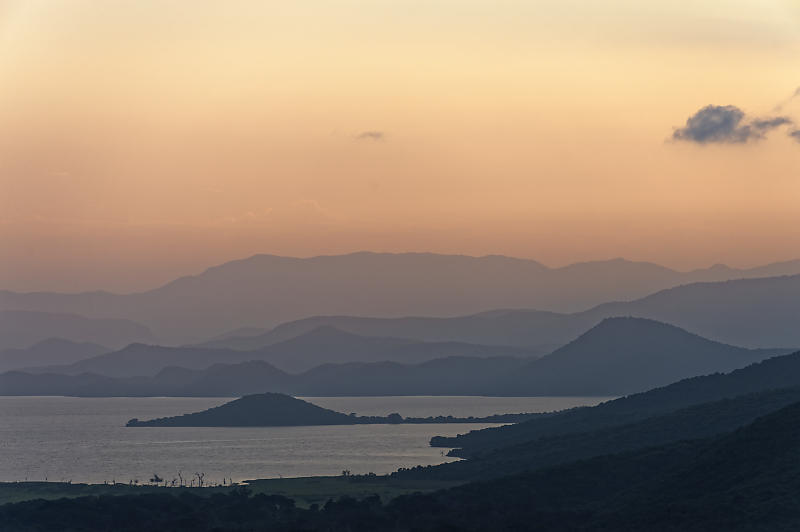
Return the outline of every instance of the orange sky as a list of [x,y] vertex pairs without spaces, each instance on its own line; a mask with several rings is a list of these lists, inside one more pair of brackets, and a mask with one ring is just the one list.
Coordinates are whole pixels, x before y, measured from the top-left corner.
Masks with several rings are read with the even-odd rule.
[[[742,144],[699,145],[668,141],[674,129],[705,104],[736,105],[753,116],[768,116],[800,86],[800,3],[793,0],[604,1],[456,0],[229,1],[125,0],[0,0],[0,288],[24,290],[143,289],[220,262],[260,252],[303,256],[359,250],[495,253],[534,258],[550,265],[620,256],[688,269],[720,262],[743,266],[800,257],[800,145],[776,129],[764,140]],[[780,111],[800,120],[799,97]]]

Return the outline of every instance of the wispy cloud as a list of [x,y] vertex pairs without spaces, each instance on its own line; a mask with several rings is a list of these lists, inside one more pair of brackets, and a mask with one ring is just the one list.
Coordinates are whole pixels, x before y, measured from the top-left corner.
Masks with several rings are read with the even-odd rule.
[[699,144],[720,143],[744,143],[765,138],[766,133],[785,125],[793,125],[794,121],[788,116],[750,118],[738,107],[731,105],[720,106],[716,105],[707,105],[688,118],[684,127],[676,128],[672,135],[673,140],[686,141]]
[[777,105],[774,110],[777,112],[782,112],[783,108],[792,103],[796,98],[800,97],[800,86],[789,97]]
[[765,132],[784,125],[791,125],[795,122],[791,118],[784,116],[779,117],[753,119],[750,124],[756,131]]
[[385,139],[385,134],[383,131],[373,130],[364,131],[355,136],[356,140],[362,140],[381,141]]

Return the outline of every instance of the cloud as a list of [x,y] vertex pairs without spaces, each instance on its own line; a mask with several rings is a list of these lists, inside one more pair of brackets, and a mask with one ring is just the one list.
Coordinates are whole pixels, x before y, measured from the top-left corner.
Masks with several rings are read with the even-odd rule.
[[745,125],[740,125],[745,115],[739,108],[730,105],[722,106],[708,105],[698,111],[686,121],[685,127],[676,129],[673,134],[673,139],[689,141],[700,143],[717,142],[746,142],[752,135],[751,129]]
[[791,125],[795,122],[788,117],[774,117],[772,118],[761,118],[753,120],[750,125],[758,131],[763,132],[785,125]]
[[367,131],[362,132],[356,136],[356,140],[363,140],[380,141],[385,139],[385,133],[382,131],[373,130]]
[[800,142],[800,130],[796,129],[789,132],[789,136],[793,139],[798,142]]
[[800,97],[800,87],[798,87],[787,99],[780,103],[775,107],[775,111],[778,112],[782,111],[783,108],[792,103],[794,99]]
[[692,142],[700,144],[715,143],[743,143],[763,139],[766,133],[776,128],[786,125],[793,125],[794,121],[788,117],[772,117],[748,118],[745,112],[733,105],[720,106],[714,105],[705,106],[687,119],[685,126],[674,131],[672,138],[676,140]]

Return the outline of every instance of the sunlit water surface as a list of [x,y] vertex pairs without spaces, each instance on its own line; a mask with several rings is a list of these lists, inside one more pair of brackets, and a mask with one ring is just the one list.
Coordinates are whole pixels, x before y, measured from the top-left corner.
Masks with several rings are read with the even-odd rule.
[[[427,445],[433,435],[454,435],[492,425],[481,424],[369,425],[341,426],[240,428],[124,427],[130,418],[148,419],[198,411],[227,402],[231,398],[84,398],[62,397],[0,397],[0,481],[37,480],[88,482],[147,480],[155,473],[171,481],[180,470],[185,477],[204,472],[206,481],[221,482],[223,478],[238,481],[245,479],[339,474],[346,469],[355,474],[371,472],[382,474],[404,467],[436,464],[452,460],[440,449]],[[559,397],[328,397],[306,399],[316,404],[347,413],[354,412],[361,415],[384,415],[394,412],[407,416],[451,415],[460,417],[481,416],[497,413],[542,412],[598,403],[605,398]]]

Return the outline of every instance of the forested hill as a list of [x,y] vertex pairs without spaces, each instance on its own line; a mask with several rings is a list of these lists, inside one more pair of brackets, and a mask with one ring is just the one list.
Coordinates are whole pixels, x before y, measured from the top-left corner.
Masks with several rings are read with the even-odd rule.
[[201,412],[143,421],[133,418],[126,425],[130,427],[155,426],[190,427],[232,427],[279,426],[346,425],[369,424],[383,424],[466,423],[513,423],[530,419],[538,414],[501,414],[483,417],[458,418],[451,416],[433,416],[425,418],[403,417],[396,413],[385,416],[358,416],[354,414],[349,415],[323,408],[308,402],[287,395],[275,393],[265,393],[247,396]]
[[458,456],[467,456],[492,449],[511,446],[546,436],[583,432],[635,422],[649,417],[674,411],[693,405],[767,390],[800,386],[800,351],[791,354],[771,358],[725,374],[715,374],[686,379],[667,386],[609,401],[593,407],[577,408],[546,416],[541,416],[519,424],[476,431],[454,437],[434,437],[431,443],[435,446],[462,449]]
[[465,460],[424,467],[420,466],[401,470],[392,475],[399,479],[410,479],[463,481],[489,479],[558,465],[583,459],[663,445],[680,441],[714,436],[737,429],[752,422],[759,417],[772,413],[786,406],[800,401],[800,386],[788,389],[772,390],[691,406],[677,411],[655,416],[629,424],[582,432],[543,437],[526,442],[474,455]]

